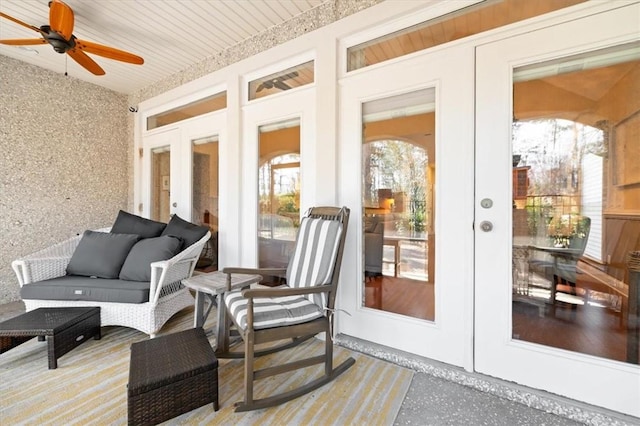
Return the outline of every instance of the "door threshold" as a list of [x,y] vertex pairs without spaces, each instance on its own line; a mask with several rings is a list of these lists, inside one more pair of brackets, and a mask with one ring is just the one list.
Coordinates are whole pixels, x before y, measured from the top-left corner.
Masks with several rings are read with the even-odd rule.
[[339,334],[335,339],[336,345],[405,367],[420,373],[424,373],[478,390],[511,401],[584,424],[599,426],[637,424],[638,418],[617,412],[536,389],[477,373],[467,371],[461,368],[441,362],[343,334]]

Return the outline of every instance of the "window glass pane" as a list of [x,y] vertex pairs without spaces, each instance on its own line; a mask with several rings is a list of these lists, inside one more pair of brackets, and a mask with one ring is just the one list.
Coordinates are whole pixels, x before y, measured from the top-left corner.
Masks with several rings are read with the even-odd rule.
[[151,152],[151,208],[150,215],[153,220],[164,222],[168,222],[170,218],[170,150],[169,146],[165,146],[152,149]]
[[347,71],[351,71],[405,55],[502,26],[580,3],[586,0],[486,0],[480,3],[460,10],[375,39],[352,47],[347,50],[348,60]]
[[217,268],[218,255],[218,169],[219,164],[218,149],[218,139],[216,135],[192,141],[193,170],[192,177],[192,222],[201,225],[210,227],[211,238],[204,248],[197,265],[198,268]]
[[365,103],[363,107],[364,130],[362,148],[363,186],[363,220],[364,306],[432,321],[435,317],[434,298],[434,279],[435,239],[434,226],[435,144],[435,89],[426,89],[410,93]]
[[160,127],[180,121],[198,116],[211,112],[226,108],[226,104],[227,100],[225,91],[213,95],[179,107],[151,116],[147,118],[147,130],[151,130]]
[[261,126],[259,130],[259,142],[260,158],[258,180],[259,196],[259,217],[258,230],[259,252],[259,267],[286,267],[294,244],[300,220],[300,119],[295,119],[285,122],[281,122],[271,125]]
[[249,100],[257,99],[264,97],[294,88],[303,86],[314,82],[314,61],[311,61],[289,68],[249,82]]
[[634,264],[632,258],[637,255],[640,262],[640,113],[640,42],[515,69],[513,89],[513,264],[513,338],[638,365],[638,288],[640,284],[640,264]]

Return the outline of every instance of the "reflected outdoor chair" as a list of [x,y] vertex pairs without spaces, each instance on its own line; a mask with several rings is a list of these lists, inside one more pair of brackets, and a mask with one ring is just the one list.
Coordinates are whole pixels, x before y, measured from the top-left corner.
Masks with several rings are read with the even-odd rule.
[[365,217],[364,242],[364,257],[365,261],[364,268],[366,278],[382,277],[383,265],[384,224],[384,221],[378,216],[373,217]]
[[[318,388],[334,379],[356,362],[350,357],[337,367],[333,368],[332,316],[340,272],[349,216],[349,208],[317,207],[309,210],[300,225],[293,254],[286,269],[264,268],[253,269],[243,268],[223,268],[225,274],[246,273],[275,276],[282,274],[286,275],[287,283],[281,286],[242,289],[226,293],[222,309],[227,308],[227,317],[231,319],[244,343],[244,351],[233,352],[229,351],[229,327],[227,326],[220,343],[217,355],[222,358],[244,358],[244,400],[236,404],[236,411],[247,411],[276,405],[291,400]],[[291,391],[258,399],[254,399],[254,381],[260,379],[292,371],[322,363],[324,364],[324,373],[319,377]],[[325,333],[324,355],[311,354],[306,358],[256,370],[255,357],[294,347],[322,332]],[[259,350],[254,346],[270,342],[279,342],[277,346],[271,346]]]
[[577,226],[578,232],[569,239],[569,243],[567,247],[552,247],[530,246],[532,253],[529,263],[529,273],[538,272],[550,282],[550,304],[556,304],[556,293],[564,293],[576,296],[581,296],[576,288],[577,264],[579,260],[583,255],[586,247],[589,235],[591,221],[589,217],[583,216],[578,219]]

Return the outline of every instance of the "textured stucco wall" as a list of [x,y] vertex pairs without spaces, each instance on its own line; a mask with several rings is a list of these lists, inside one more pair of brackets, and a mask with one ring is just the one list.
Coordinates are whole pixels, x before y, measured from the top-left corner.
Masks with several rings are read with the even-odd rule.
[[133,211],[134,115],[127,111],[128,105],[133,105],[273,47],[379,3],[384,0],[329,0],[321,5],[284,23],[212,56],[195,65],[128,96],[119,94],[0,55],[0,206],[0,304],[19,299],[17,281],[9,263],[14,259],[44,247],[87,229],[111,225],[119,208]]
[[0,55],[0,304],[19,299],[19,285],[9,263],[16,258],[43,248],[88,229],[111,225],[119,209],[127,207],[129,172],[129,148],[127,99],[124,95]]

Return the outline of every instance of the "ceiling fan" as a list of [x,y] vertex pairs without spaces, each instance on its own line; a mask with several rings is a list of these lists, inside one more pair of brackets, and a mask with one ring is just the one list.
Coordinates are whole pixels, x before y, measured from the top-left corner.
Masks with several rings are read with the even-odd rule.
[[280,76],[274,78],[270,78],[264,81],[256,88],[256,92],[259,92],[264,89],[270,89],[274,87],[281,90],[288,90],[293,88],[283,81],[294,78],[298,76],[298,71],[293,71],[293,72]]
[[0,16],[39,33],[43,37],[39,39],[16,39],[0,40],[1,44],[18,46],[25,45],[35,45],[48,43],[53,46],[54,50],[61,54],[66,53],[80,65],[95,75],[104,75],[105,71],[85,53],[89,53],[115,60],[140,65],[144,63],[143,58],[127,52],[110,47],[87,41],[78,39],[72,34],[74,25],[74,12],[67,4],[59,0],[51,0],[49,4],[49,25],[44,25],[39,28],[25,23],[15,18],[0,12]]

